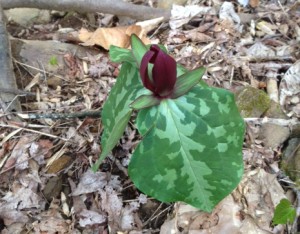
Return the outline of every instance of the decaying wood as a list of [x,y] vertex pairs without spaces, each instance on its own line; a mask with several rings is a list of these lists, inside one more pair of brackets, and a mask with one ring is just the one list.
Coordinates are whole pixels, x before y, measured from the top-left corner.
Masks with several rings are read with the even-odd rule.
[[151,19],[160,17],[164,17],[166,19],[170,19],[170,11],[168,10],[159,9],[143,6],[133,4],[119,0],[50,0],[52,1],[46,0],[0,0],[3,7],[3,9],[16,8],[21,8],[23,7],[56,10],[61,11],[75,11],[83,13],[88,12],[96,12],[107,13],[120,16],[127,16],[135,19],[142,20]]
[[[2,8],[0,2],[0,86],[2,89],[13,90],[17,90],[16,79],[13,71],[13,67],[11,59],[11,55],[10,44],[7,33],[6,28],[5,19]],[[4,111],[9,111],[13,110],[20,111],[21,109],[20,103],[14,94],[7,92],[0,92],[0,99],[2,104],[1,107]]]

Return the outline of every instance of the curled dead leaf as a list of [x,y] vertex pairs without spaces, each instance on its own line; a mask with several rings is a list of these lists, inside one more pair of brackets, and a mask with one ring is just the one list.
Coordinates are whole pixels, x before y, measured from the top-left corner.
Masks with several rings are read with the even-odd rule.
[[137,25],[131,25],[129,26],[109,28],[99,28],[94,32],[90,32],[85,29],[81,29],[79,32],[79,39],[83,42],[82,45],[86,46],[90,46],[97,45],[102,47],[107,50],[108,50],[111,45],[117,46],[123,48],[128,48],[130,45],[130,37],[132,34],[136,34],[145,44],[150,44],[150,40],[145,36],[145,32],[141,26]]

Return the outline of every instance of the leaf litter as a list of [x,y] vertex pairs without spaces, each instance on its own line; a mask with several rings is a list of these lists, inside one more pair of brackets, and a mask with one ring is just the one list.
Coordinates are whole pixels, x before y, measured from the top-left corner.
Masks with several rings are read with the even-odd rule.
[[[280,168],[280,158],[288,136],[293,133],[291,129],[286,130],[288,125],[266,128],[266,123],[279,115],[265,113],[259,118],[245,119],[247,126],[243,153],[245,166],[244,178],[236,190],[219,204],[210,215],[181,203],[171,204],[164,204],[147,197],[136,190],[127,175],[127,167],[133,150],[140,140],[133,124],[129,126],[119,144],[105,160],[98,172],[92,173],[90,169],[91,163],[96,160],[101,151],[100,138],[102,130],[100,115],[96,118],[87,117],[83,118],[60,119],[52,118],[30,119],[23,118],[13,121],[1,111],[0,116],[0,140],[2,144],[0,150],[0,221],[1,233],[19,233],[23,231],[38,233],[91,233],[95,231],[105,233],[284,233],[285,226],[281,225],[271,226],[275,208],[282,198],[287,198],[297,205],[296,197],[289,195],[299,193],[287,176],[283,174]],[[82,31],[90,36],[85,42],[85,46],[99,45],[108,50],[107,39],[121,32],[120,45],[128,46],[126,29],[142,30],[144,28],[153,41],[165,44],[176,60],[189,69],[205,65],[208,72],[203,79],[210,85],[225,88],[235,92],[246,86],[251,86],[267,93],[269,97],[280,105],[286,114],[284,121],[291,121],[299,119],[299,83],[297,79],[299,71],[299,40],[300,36],[297,3],[287,1],[285,5],[261,1],[239,1],[241,5],[216,1],[207,4],[197,1],[188,1],[187,6],[174,6],[169,24],[155,20],[145,24],[137,23],[124,27],[121,31],[115,28],[124,24],[111,15],[94,15],[99,20],[86,24],[67,25],[73,30],[58,30],[58,23],[44,25],[32,25],[31,30],[36,33],[31,34],[15,30],[12,35],[19,35],[26,39],[52,39],[78,43],[84,42],[77,37],[82,27],[89,31]],[[86,57],[77,58],[76,54],[64,53],[63,58],[66,68],[64,77],[42,70],[32,74],[26,72],[25,65],[18,65],[17,76],[24,77],[19,88],[26,88],[36,96],[22,98],[24,114],[34,113],[39,114],[54,112],[63,113],[73,113],[81,111],[100,110],[118,74],[119,65],[110,62],[106,50],[94,47],[98,55],[86,52]],[[283,136],[279,139],[271,138],[275,131],[286,132],[287,136]],[[297,230],[297,220],[289,229]],[[282,123],[281,116],[277,122]],[[50,166],[55,168],[49,171]]]

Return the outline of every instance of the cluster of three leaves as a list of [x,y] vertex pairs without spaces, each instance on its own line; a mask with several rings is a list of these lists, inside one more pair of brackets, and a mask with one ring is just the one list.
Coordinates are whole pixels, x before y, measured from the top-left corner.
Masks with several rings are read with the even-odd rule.
[[[233,190],[239,182],[243,173],[243,165],[241,152],[244,130],[244,123],[236,107],[233,95],[225,90],[209,87],[203,82],[199,82],[204,72],[203,68],[188,72],[181,66],[177,65],[178,80],[193,76],[199,85],[195,85],[190,91],[182,96],[178,95],[178,98],[161,100],[158,105],[153,106],[140,110],[136,119],[136,126],[143,138],[134,152],[129,165],[129,174],[136,187],[148,195],[165,202],[183,201],[205,211],[211,211],[215,205]],[[131,106],[138,98],[152,94],[141,83],[139,72],[140,61],[148,49],[138,38],[132,36],[132,51],[111,46],[110,53],[111,61],[123,63],[117,81],[110,94],[103,108],[102,119],[104,130],[102,137],[102,154],[93,169],[97,169],[102,161],[118,142],[124,132],[133,110]]]

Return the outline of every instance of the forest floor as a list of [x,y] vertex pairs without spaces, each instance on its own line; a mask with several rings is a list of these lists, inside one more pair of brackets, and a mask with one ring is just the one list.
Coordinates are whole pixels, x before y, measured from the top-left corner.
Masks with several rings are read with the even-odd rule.
[[[22,105],[22,113],[9,114],[2,109],[0,115],[0,233],[7,233],[177,233],[294,233],[298,231],[299,195],[297,187],[300,155],[299,145],[300,141],[299,121],[300,113],[300,2],[267,1],[251,0],[248,7],[235,2],[211,1],[189,1],[192,7],[175,7],[169,22],[159,20],[137,25],[137,20],[106,14],[80,14],[69,12],[38,11],[45,19],[32,19],[28,22],[20,16],[36,14],[31,11],[20,13],[9,13],[7,29],[11,37],[14,70],[17,78],[18,89],[24,92],[17,95]],[[223,88],[235,92],[238,105],[246,123],[246,129],[243,153],[245,170],[243,179],[237,188],[217,206],[212,213],[202,212],[182,203],[163,203],[145,195],[138,191],[128,176],[127,167],[131,156],[140,139],[134,124],[134,115],[119,143],[101,165],[98,172],[93,173],[90,168],[97,159],[101,151],[100,139],[103,128],[100,117],[101,109],[119,73],[120,65],[110,61],[108,51],[111,42],[124,47],[128,46],[129,34],[136,32],[147,42],[164,44],[176,61],[190,70],[203,66],[208,68],[203,80],[211,86]],[[283,198],[289,199],[296,209],[297,217],[291,225],[272,225],[275,208]],[[136,4],[156,5],[156,1],[140,1]],[[286,171],[282,168],[283,161]]]

